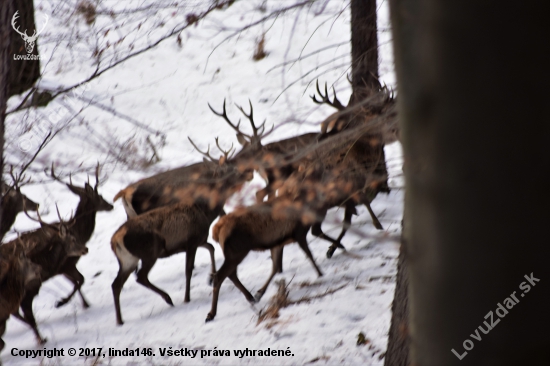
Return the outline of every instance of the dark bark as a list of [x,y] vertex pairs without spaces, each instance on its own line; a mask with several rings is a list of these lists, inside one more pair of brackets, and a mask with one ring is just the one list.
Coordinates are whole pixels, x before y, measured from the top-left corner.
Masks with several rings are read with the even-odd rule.
[[[376,0],[351,0],[351,46],[352,60],[351,71],[352,93],[347,107],[363,102],[368,98],[380,91],[380,84],[378,80],[378,51],[377,28]],[[374,170],[377,175],[386,177],[377,187],[373,195],[373,200],[379,192],[389,193],[387,181],[387,169],[383,144],[377,144],[364,153],[380,157]],[[352,113],[343,116],[345,128],[349,128],[363,124],[374,114],[380,114],[367,106],[358,109]]]
[[380,87],[378,69],[379,67],[378,60],[377,17],[376,12],[376,0],[351,0],[351,42],[352,64],[351,78],[353,91],[349,106],[361,101],[378,91]]
[[409,312],[408,299],[408,292],[407,290],[409,281],[405,258],[406,258],[406,240],[402,234],[400,251],[398,259],[396,286],[394,298],[392,306],[392,317],[388,339],[388,343],[384,365],[387,366],[405,366],[409,364],[409,349],[410,341],[408,325]]
[[[440,0],[392,0],[391,4],[402,132],[406,166],[405,231],[410,297],[411,364],[420,365],[550,365],[550,315],[548,307],[550,273],[548,263],[549,253],[547,228],[550,199],[546,177],[550,172],[550,155],[547,150],[550,133],[547,103],[550,96],[550,59],[543,46],[547,44],[549,3],[539,2],[520,7],[498,2],[452,2]],[[514,293],[520,301],[500,319],[495,309]],[[526,274],[541,280],[525,292]],[[495,326],[485,335],[478,327],[487,328],[485,322]],[[451,350],[464,357],[461,361]]]
[[[38,56],[38,40],[35,44],[33,50],[30,54],[26,52],[24,39],[11,26],[12,18],[17,10],[19,16],[16,20],[16,24],[21,32],[27,31],[27,35],[31,36],[36,29],[36,25],[34,17],[34,9],[33,0],[15,0],[15,4],[10,13],[6,25],[9,31],[9,37],[11,41],[9,56],[9,64],[10,70],[8,78],[8,89],[7,93],[8,97],[19,94],[32,87],[40,75],[40,60],[15,60],[13,55],[31,55]],[[38,24],[40,28],[43,24],[43,19],[41,19],[42,23]]]
[[[4,136],[4,127],[5,117],[8,95],[8,81],[10,36],[11,27],[10,26],[10,16],[13,11],[13,4],[11,0],[5,0],[0,3],[0,167],[3,171],[4,162],[3,158]],[[3,174],[0,174],[0,187],[3,180]],[[0,219],[1,221],[2,211],[0,206]]]

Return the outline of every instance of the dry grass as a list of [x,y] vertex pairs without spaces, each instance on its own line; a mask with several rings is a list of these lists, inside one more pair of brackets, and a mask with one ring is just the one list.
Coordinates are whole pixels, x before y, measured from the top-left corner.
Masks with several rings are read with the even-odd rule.
[[261,35],[261,37],[257,40],[256,45],[256,47],[253,56],[253,61],[257,61],[261,60],[267,56],[268,54],[265,50],[265,33]]
[[[289,300],[289,294],[288,285],[286,285],[286,281],[283,279],[277,282],[278,288],[277,293],[271,298],[266,310],[261,310],[258,318],[257,325],[267,320],[273,320],[265,325],[269,329],[275,325],[278,324],[279,312],[282,308],[303,303],[308,303],[316,299],[319,299],[332,294],[344,288],[348,285],[347,283],[332,289],[328,289],[324,292],[313,296],[305,296],[297,300]],[[299,287],[304,287],[306,286],[303,282]]]

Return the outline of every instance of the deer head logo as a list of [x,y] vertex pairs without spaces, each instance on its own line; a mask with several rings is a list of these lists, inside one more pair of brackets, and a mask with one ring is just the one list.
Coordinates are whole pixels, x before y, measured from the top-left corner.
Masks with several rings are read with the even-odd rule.
[[41,30],[37,32],[37,30],[30,36],[27,35],[27,29],[23,32],[19,31],[19,27],[15,24],[17,18],[19,18],[18,12],[17,10],[12,18],[12,26],[15,31],[20,34],[25,43],[25,47],[28,54],[32,53],[35,45],[36,40],[38,36],[45,28],[48,22],[48,16],[44,13],[45,22]]

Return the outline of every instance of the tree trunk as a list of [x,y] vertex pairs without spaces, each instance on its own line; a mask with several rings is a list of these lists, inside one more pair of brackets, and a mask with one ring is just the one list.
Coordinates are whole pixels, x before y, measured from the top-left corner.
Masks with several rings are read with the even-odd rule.
[[[365,100],[380,91],[380,84],[378,80],[378,50],[376,0],[351,0],[351,43],[352,63],[351,67],[352,79],[352,93],[348,105],[350,107]],[[366,151],[365,154],[370,154],[380,157],[373,171],[374,176],[386,178],[378,184],[373,195],[373,200],[378,192],[382,192],[389,193],[387,178],[388,173],[386,163],[383,144],[378,144],[373,146],[372,150]],[[346,121],[344,124],[350,127],[366,123],[365,122],[366,117],[373,112],[367,107],[362,107],[357,111],[346,116]]]
[[545,50],[547,44],[549,3],[541,2],[520,6],[494,2],[452,2],[441,0],[392,0],[391,5],[403,144],[406,164],[405,237],[409,280],[410,309],[411,363],[417,365],[550,365],[550,356],[549,267],[548,225],[550,201],[546,176],[550,175],[550,155],[547,149],[550,133],[547,102],[550,96],[550,58]]
[[406,264],[406,240],[402,234],[400,251],[398,259],[396,286],[394,298],[392,306],[392,316],[388,339],[388,343],[384,365],[387,366],[405,366],[409,365],[409,351],[410,339],[408,325],[409,320],[408,291],[408,274]]
[[378,69],[379,69],[377,27],[376,0],[351,0],[351,42],[352,64],[351,74],[352,88],[352,94],[349,105],[350,106],[367,98],[380,89]]
[[[1,172],[3,172],[4,162],[3,159],[5,116],[8,96],[8,84],[9,64],[10,42],[10,34],[13,30],[10,26],[10,18],[13,11],[13,5],[12,0],[5,0],[0,3],[0,164]],[[3,173],[0,176],[0,186],[3,181]],[[2,210],[0,205],[0,221],[2,216]]]
[[[15,0],[15,4],[10,13],[6,24],[9,29],[8,39],[11,37],[10,56],[9,62],[10,70],[8,77],[8,97],[19,94],[32,87],[40,75],[40,63],[39,59],[34,60],[14,59],[14,55],[19,56],[34,56],[36,59],[39,55],[38,46],[39,35],[31,53],[27,52],[22,36],[15,31],[10,24],[16,11],[18,12],[18,17],[15,21],[16,27],[19,27],[19,31],[31,36],[35,30],[39,31],[35,22],[33,0]],[[40,28],[44,25],[44,19],[41,19]]]

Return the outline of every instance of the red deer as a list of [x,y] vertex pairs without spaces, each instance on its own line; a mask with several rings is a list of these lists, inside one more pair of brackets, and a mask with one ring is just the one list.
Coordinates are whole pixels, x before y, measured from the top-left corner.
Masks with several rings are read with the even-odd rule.
[[6,327],[6,323],[10,315],[18,310],[25,293],[25,286],[35,280],[40,280],[40,267],[28,259],[25,255],[23,249],[17,246],[11,246],[1,245],[0,248],[0,353],[6,344],[1,338],[5,331]]
[[[68,187],[70,191],[79,196],[80,200],[73,218],[69,224],[71,232],[81,245],[85,245],[90,239],[93,233],[95,226],[96,213],[102,211],[111,211],[114,207],[105,200],[98,192],[99,180],[99,163],[95,171],[95,184],[93,188],[89,183],[85,183],[83,188],[72,184],[72,178],[69,183],[65,183],[55,175],[53,165],[50,171],[50,176]],[[62,274],[74,284],[73,291],[66,297],[60,300],[56,303],[56,307],[60,307],[64,305],[74,296],[77,290],[81,298],[84,308],[88,308],[89,306],[80,289],[84,283],[84,277],[78,270],[76,266],[80,258],[79,256],[72,256],[65,261],[58,273]]]
[[9,230],[15,221],[17,214],[23,211],[24,207],[28,211],[37,211],[39,205],[28,198],[28,197],[21,193],[20,188],[15,182],[14,185],[9,187],[3,187],[2,191],[1,208],[2,216],[1,214],[0,231],[0,239],[2,239]]
[[[212,307],[206,318],[206,322],[213,320],[217,313],[217,306],[220,288],[227,276],[243,294],[248,301],[252,303],[259,301],[277,271],[278,253],[282,253],[278,249],[289,243],[297,242],[313,265],[318,275],[323,276],[309,249],[306,237],[313,222],[323,219],[325,212],[319,211],[312,215],[311,212],[304,212],[301,203],[291,201],[286,197],[278,197],[270,201],[239,209],[223,217],[214,225],[212,233],[214,239],[220,244],[225,258],[224,262],[214,277]],[[271,250],[274,265],[270,276],[265,284],[257,293],[255,297],[246,289],[237,276],[237,268],[250,251],[260,251]]]
[[[262,201],[266,195],[272,194],[276,189],[273,183],[283,181],[292,171],[291,166],[285,166],[274,168],[275,164],[284,164],[284,160],[289,158],[303,147],[307,146],[317,139],[318,133],[310,133],[275,142],[262,146],[261,140],[272,132],[265,132],[265,121],[257,127],[254,121],[252,105],[249,113],[238,107],[241,112],[247,117],[253,130],[253,134],[246,134],[239,129],[240,121],[235,125],[227,116],[225,100],[220,114],[209,105],[213,113],[223,118],[237,133],[237,137],[242,146],[242,150],[235,155],[227,165],[232,164],[242,170],[252,167],[259,171],[267,182],[267,186],[257,193],[257,200]],[[128,217],[133,217],[156,208],[179,202],[177,198],[172,194],[172,190],[190,186],[198,186],[203,181],[210,181],[220,175],[220,168],[212,164],[208,161],[204,161],[165,172],[141,180],[123,189],[114,197],[114,201],[121,198]]]
[[88,252],[87,247],[79,243],[75,237],[70,231],[66,223],[60,220],[60,223],[52,224],[45,223],[38,217],[42,228],[22,234],[19,238],[2,245],[7,248],[17,246],[21,248],[32,262],[40,266],[40,281],[33,281],[28,284],[25,289],[25,294],[21,302],[22,316],[17,311],[12,314],[30,326],[31,326],[39,343],[43,344],[47,340],[40,335],[32,309],[32,304],[35,297],[38,293],[43,282],[59,274],[62,266],[69,257],[85,255]]
[[[179,198],[174,195],[174,191],[201,189],[202,186],[212,186],[211,182],[224,176],[228,170],[233,172],[236,168],[241,172],[249,169],[246,165],[241,163],[240,156],[261,146],[260,139],[269,133],[264,133],[264,125],[256,127],[251,117],[250,120],[254,134],[250,136],[239,132],[238,139],[246,146],[231,159],[223,164],[214,164],[206,158],[201,162],[167,171],[139,181],[128,186],[116,194],[113,200],[117,201],[121,197],[128,219],[157,208],[180,202]],[[219,149],[223,150],[216,139],[216,143]],[[209,152],[203,154],[210,158]],[[220,115],[211,108],[214,113]],[[222,210],[221,215],[226,214]],[[192,141],[193,147],[197,148]]]
[[252,103],[249,100],[250,112],[246,113],[242,107],[236,106],[245,116],[249,121],[252,127],[253,135],[245,134],[240,128],[240,121],[236,124],[231,121],[227,114],[225,100],[224,100],[222,112],[218,112],[209,105],[213,113],[222,118],[237,132],[237,138],[239,142],[243,147],[234,160],[245,166],[254,167],[266,181],[266,187],[260,190],[256,194],[256,199],[258,203],[262,202],[266,196],[271,197],[280,185],[296,168],[296,164],[289,164],[285,162],[289,160],[297,153],[304,149],[313,145],[318,141],[320,134],[316,133],[309,133],[285,139],[264,145],[263,146],[261,140],[274,130],[265,133],[265,121],[257,128],[254,120]]
[[111,240],[111,247],[116,256],[119,263],[119,272],[112,285],[117,321],[118,326],[123,324],[120,306],[120,294],[123,286],[131,272],[136,269],[141,259],[141,267],[137,272],[137,282],[160,295],[168,304],[173,306],[173,301],[168,294],[151,283],[148,278],[148,273],[159,258],[165,258],[181,252],[186,252],[186,286],[184,302],[190,302],[190,284],[194,264],[195,254],[198,247],[209,249],[212,263],[212,273],[216,273],[213,247],[207,240],[211,223],[222,213],[226,199],[241,188],[245,181],[252,179],[252,173],[248,171],[240,172],[231,166],[227,159],[229,152],[225,152],[225,156],[217,162],[222,167],[229,163],[224,175],[211,182],[212,186],[186,186],[175,189],[172,194],[181,201],[172,205],[161,207],[131,218],[116,231]]
[[[337,99],[335,91],[333,102],[329,99],[327,84],[323,94],[317,82],[317,89],[320,99],[315,96],[311,96],[314,102],[320,104],[328,104],[339,111],[330,116],[322,123],[321,140],[325,141],[326,149],[323,153],[317,155],[316,161],[324,163],[323,170],[337,169],[342,171],[342,175],[333,176],[342,183],[348,181],[353,185],[342,191],[339,198],[334,197],[331,202],[325,202],[325,208],[345,206],[345,216],[342,230],[335,243],[332,244],[327,252],[327,258],[331,258],[337,247],[344,249],[340,242],[350,225],[352,215],[357,214],[355,208],[356,204],[364,204],[371,216],[374,226],[381,231],[383,228],[370,205],[379,192],[389,193],[383,146],[397,140],[399,136],[394,99],[385,93],[380,93],[378,100],[373,100],[369,105],[347,108]],[[349,121],[352,116],[366,114],[366,126],[360,126],[355,129],[356,136],[348,134],[347,140],[337,136],[346,130],[352,131]],[[325,185],[332,183],[325,178],[323,182],[319,180],[318,184]],[[317,232],[311,233],[325,236],[319,226]],[[354,196],[353,201],[348,200],[353,192]],[[345,143],[332,141],[346,141]],[[372,176],[376,177],[373,183]]]

